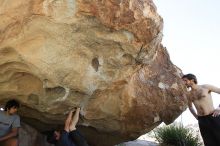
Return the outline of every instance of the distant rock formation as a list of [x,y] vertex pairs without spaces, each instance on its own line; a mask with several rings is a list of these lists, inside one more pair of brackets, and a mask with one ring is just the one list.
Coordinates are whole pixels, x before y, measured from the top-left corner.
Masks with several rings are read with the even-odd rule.
[[72,108],[78,106],[82,107],[80,125],[81,130],[91,144],[97,146],[109,146],[126,141],[135,139],[141,135],[151,130],[162,122],[171,123],[185,108],[185,104],[182,100],[184,96],[184,89],[181,80],[181,70],[172,64],[166,49],[161,45],[163,22],[161,17],[157,14],[155,6],[151,0],[37,0],[20,0],[16,1],[8,0],[0,0],[0,88],[0,103],[3,104],[8,98],[16,98],[20,100],[22,105],[19,113],[24,121],[34,127],[39,131],[47,130],[55,127],[63,123],[67,112]]

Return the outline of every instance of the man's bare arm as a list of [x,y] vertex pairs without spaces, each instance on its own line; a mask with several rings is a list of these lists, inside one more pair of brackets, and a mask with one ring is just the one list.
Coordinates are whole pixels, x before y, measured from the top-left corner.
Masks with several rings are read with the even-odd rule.
[[203,86],[209,90],[209,91],[214,92],[220,94],[220,88],[210,85],[207,84]]
[[190,101],[188,101],[188,107],[190,111],[197,120],[198,120],[198,116],[196,112],[195,111],[195,110],[192,105],[192,102]]
[[69,127],[70,131],[72,131],[76,129],[76,125],[79,119],[80,109],[81,108],[77,108],[72,120]]
[[69,126],[71,122],[73,113],[72,109],[69,113],[65,122],[64,130],[68,132],[70,131]]
[[13,128],[10,133],[2,137],[0,137],[0,141],[3,141],[16,136],[18,135],[18,128]]

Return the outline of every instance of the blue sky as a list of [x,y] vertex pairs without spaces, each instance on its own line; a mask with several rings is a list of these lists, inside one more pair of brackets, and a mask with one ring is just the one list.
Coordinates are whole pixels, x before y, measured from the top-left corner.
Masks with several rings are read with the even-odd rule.
[[[220,87],[220,33],[220,0],[153,0],[157,8],[158,13],[163,17],[164,23],[164,28],[163,33],[164,35],[162,43],[167,49],[170,55],[172,62],[180,68],[181,68],[184,74],[188,73],[192,73],[196,75],[198,79],[199,84],[210,84],[215,86]],[[182,114],[183,124],[185,125],[197,122],[193,117],[188,110]],[[220,102],[220,94],[212,94],[213,96],[214,105],[217,106]],[[180,122],[180,118],[176,120]]]

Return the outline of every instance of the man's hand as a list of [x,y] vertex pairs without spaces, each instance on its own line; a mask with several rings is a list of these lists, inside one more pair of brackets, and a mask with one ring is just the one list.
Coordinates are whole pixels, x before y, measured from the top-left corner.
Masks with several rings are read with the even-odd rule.
[[215,117],[219,116],[220,114],[220,107],[219,107],[215,109],[212,116]]
[[0,137],[0,142],[3,141],[4,141],[10,138],[14,137],[18,135],[18,128],[13,128],[10,133],[9,133],[6,135],[2,137]]

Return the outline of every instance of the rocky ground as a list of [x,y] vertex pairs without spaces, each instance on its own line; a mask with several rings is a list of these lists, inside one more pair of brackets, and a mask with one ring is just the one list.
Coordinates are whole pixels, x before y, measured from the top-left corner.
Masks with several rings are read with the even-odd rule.
[[136,141],[127,142],[120,145],[117,146],[158,146],[158,143],[144,140],[134,140]]
[[[146,134],[141,136],[136,140],[127,142],[117,145],[118,146],[158,146],[158,143],[154,137],[152,132],[150,132]],[[193,132],[196,135],[194,136],[198,135],[200,140],[203,145],[204,145],[203,142],[199,129],[199,127],[197,123],[193,123],[195,124],[190,124],[185,126],[186,128],[190,128]]]

